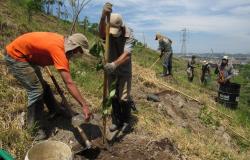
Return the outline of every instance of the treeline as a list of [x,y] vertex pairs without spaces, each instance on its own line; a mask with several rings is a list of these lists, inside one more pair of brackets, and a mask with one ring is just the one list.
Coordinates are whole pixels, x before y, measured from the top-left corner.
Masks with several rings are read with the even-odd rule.
[[27,17],[29,20],[30,21],[32,20],[32,16],[38,12],[43,12],[47,14],[47,15],[51,15],[56,16],[60,19],[67,20],[73,20],[76,16],[79,11],[83,11],[81,10],[92,0],[11,0],[11,3],[15,3],[26,8],[27,13]]

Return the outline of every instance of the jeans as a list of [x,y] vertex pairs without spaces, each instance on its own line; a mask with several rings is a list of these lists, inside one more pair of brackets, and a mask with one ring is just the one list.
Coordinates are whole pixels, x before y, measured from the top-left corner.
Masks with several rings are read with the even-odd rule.
[[27,91],[28,99],[28,106],[32,105],[34,103],[39,100],[43,98],[43,83],[45,82],[43,79],[42,74],[40,70],[39,66],[31,64],[27,62],[21,62],[17,61],[11,57],[7,54],[6,53],[5,58],[6,64],[8,68],[13,75],[22,85],[26,90]]

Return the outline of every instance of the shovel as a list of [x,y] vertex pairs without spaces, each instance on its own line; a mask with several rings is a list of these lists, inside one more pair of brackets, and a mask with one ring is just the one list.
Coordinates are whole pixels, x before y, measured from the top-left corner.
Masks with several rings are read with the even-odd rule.
[[85,147],[81,145],[77,145],[73,147],[75,148],[72,150],[76,150],[73,152],[78,153],[82,151],[87,149],[91,149],[92,148],[92,144],[88,138],[84,131],[80,126],[84,123],[83,119],[84,119],[83,115],[79,114],[73,117],[72,118],[72,124],[76,130],[77,130],[80,135],[82,140],[84,141],[85,145]]

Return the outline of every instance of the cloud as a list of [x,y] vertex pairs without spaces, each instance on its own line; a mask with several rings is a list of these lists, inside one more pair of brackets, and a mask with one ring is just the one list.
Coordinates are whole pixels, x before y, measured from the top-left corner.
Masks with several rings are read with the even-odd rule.
[[237,15],[245,15],[249,16],[250,14],[250,5],[248,6],[242,6],[234,8],[231,10],[230,11],[232,14]]
[[[246,52],[250,52],[250,48],[245,42],[250,42],[250,24],[249,20],[250,16],[250,4],[249,0],[182,0],[159,0],[155,1],[149,0],[109,0],[113,5],[113,11],[118,12],[122,14],[127,24],[134,29],[136,36],[139,40],[143,41],[142,32],[144,32],[147,40],[150,39],[149,44],[155,48],[155,41],[151,40],[156,32],[160,32],[171,35],[175,41],[180,41],[180,30],[184,28],[188,28],[191,38],[193,33],[205,43],[204,45],[212,45],[211,39],[213,39],[214,43],[218,40],[217,44],[221,44],[217,47],[226,48],[229,44],[232,51],[240,50]],[[96,21],[98,21],[102,8],[106,1],[107,0],[93,0],[89,8],[89,15]],[[195,43],[191,45],[195,48]],[[210,36],[214,38],[206,38]],[[88,12],[84,13],[88,15]],[[222,42],[223,38],[225,42]],[[197,45],[196,48],[200,48]]]

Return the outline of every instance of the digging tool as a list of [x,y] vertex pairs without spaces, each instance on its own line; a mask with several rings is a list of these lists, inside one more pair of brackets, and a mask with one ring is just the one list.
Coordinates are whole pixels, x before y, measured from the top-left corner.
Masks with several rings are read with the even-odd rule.
[[[109,45],[110,39],[109,40],[110,36],[109,38],[110,28],[110,14],[105,18],[107,18],[106,25],[106,33],[105,48],[104,59],[104,63],[105,65],[108,61],[109,53],[109,47],[110,43]],[[106,72],[104,72],[104,78],[103,95],[103,109],[106,104],[106,102],[108,98],[108,76]],[[106,115],[103,115],[103,144],[105,144],[106,140]]]
[[151,68],[162,58],[158,57],[154,63],[149,67],[149,69],[153,69]]
[[[74,110],[73,112],[69,105],[65,96],[64,95],[62,90],[58,84],[55,78],[51,72],[49,68],[50,67],[46,67],[46,70],[53,82],[56,88],[62,99],[64,105],[63,105],[66,110],[72,118],[72,124],[77,130],[85,144],[87,149],[88,149],[92,148],[92,144],[91,143],[88,139],[85,133],[81,128],[79,123],[77,122],[82,122],[80,121],[84,119],[84,118],[81,114],[75,115],[75,114]],[[80,148],[81,152],[83,149],[84,148]]]
[[[88,138],[85,133],[80,126],[81,125],[83,121],[82,120],[84,119],[83,115],[79,114],[75,116],[72,118],[72,124],[77,130],[80,135],[86,146],[86,149],[90,149],[92,148],[92,144]],[[81,146],[78,150],[77,148],[77,150],[81,151],[85,149]]]

